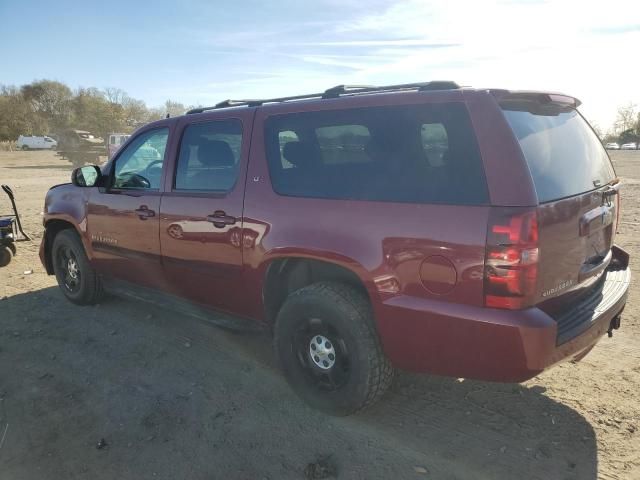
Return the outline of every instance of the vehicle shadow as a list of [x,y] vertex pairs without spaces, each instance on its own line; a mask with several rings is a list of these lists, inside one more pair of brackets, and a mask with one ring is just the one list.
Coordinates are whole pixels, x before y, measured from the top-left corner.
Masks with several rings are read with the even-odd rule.
[[[336,419],[337,424],[365,430],[369,441],[380,444],[392,444],[403,450],[414,452],[416,462],[428,462],[427,468],[436,478],[485,479],[571,479],[588,480],[597,478],[598,456],[595,431],[590,424],[579,412],[545,395],[546,389],[533,380],[525,384],[506,384],[399,372],[392,387],[379,403],[355,416]],[[252,358],[267,369],[278,370],[272,351],[270,334],[232,333],[228,338],[244,356]]]
[[[597,479],[598,455],[594,429],[580,413],[546,396],[544,387],[537,385],[500,384],[400,373],[391,391],[376,405],[362,413],[346,418],[329,417],[303,405],[291,392],[277,370],[268,333],[231,333],[195,319],[142,303],[113,298],[96,307],[72,307],[54,286],[11,296],[0,301],[0,397],[15,418],[5,420],[13,425],[20,421],[23,439],[12,437],[0,453],[0,469],[8,468],[9,477],[22,478],[29,468],[53,466],[52,479],[66,478],[59,459],[78,457],[76,468],[101,468],[102,460],[93,466],[81,454],[87,443],[110,433],[112,468],[94,478],[114,478],[114,465],[142,456],[151,462],[167,462],[167,470],[157,478],[177,478],[181,475],[170,469],[191,461],[202,470],[218,462],[248,470],[244,478],[260,478],[265,469],[271,478],[298,478],[310,452],[333,454],[343,478],[415,478],[462,479]],[[51,446],[32,452],[25,448],[28,438],[43,438],[55,431],[58,451]],[[254,445],[250,458],[239,448],[217,443],[222,430],[230,445]],[[81,422],[58,427],[64,415],[80,415]],[[255,438],[277,446],[279,460],[269,463],[274,453]],[[106,434],[92,425],[112,425]],[[218,454],[211,450],[213,444],[221,446]],[[0,409],[0,429],[4,416]],[[134,445],[120,450],[118,445]],[[243,428],[230,428],[240,422]]]
[[385,438],[394,438],[399,444],[432,455],[435,469],[454,472],[461,478],[514,479],[597,479],[597,446],[595,432],[587,420],[573,409],[546,396],[544,387],[536,385],[503,384],[401,373],[393,389],[384,400],[356,419],[374,428]]
[[[598,455],[595,431],[589,422],[576,410],[545,395],[546,389],[533,380],[524,384],[506,384],[399,372],[392,387],[379,403],[355,416],[338,419],[338,423],[353,425],[366,430],[369,442],[395,445],[398,449],[412,451],[420,467],[420,459],[428,464],[424,465],[435,478],[486,479],[496,480],[529,479],[571,479],[588,480],[597,478]],[[252,356],[265,366],[274,367],[274,361],[269,340],[256,335],[240,335],[232,339],[245,355]]]

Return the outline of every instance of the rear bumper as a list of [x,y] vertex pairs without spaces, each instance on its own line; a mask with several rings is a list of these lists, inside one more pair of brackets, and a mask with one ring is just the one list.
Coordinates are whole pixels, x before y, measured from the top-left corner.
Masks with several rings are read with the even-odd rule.
[[600,291],[577,304],[561,318],[555,319],[537,308],[514,311],[451,304],[442,301],[403,296],[393,297],[377,309],[378,326],[385,353],[396,367],[411,371],[426,372],[440,375],[506,382],[519,382],[529,379],[562,360],[581,359],[608,330],[613,320],[620,315],[626,304],[631,274],[629,268],[608,269]]

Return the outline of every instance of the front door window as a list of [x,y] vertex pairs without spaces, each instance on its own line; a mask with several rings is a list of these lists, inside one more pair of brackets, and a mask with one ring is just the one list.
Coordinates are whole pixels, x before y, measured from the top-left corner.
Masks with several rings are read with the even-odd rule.
[[158,190],[160,185],[162,169],[169,132],[168,128],[163,128],[144,133],[134,140],[116,159],[112,187],[116,189],[127,189]]

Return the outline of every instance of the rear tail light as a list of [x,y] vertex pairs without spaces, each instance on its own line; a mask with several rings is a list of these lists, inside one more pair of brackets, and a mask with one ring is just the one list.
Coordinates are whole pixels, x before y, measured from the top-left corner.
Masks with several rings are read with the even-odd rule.
[[539,253],[538,244],[538,227],[536,211],[526,208],[493,208],[490,214],[487,238],[484,281],[485,305],[489,307],[508,309],[521,309],[533,305],[537,282]]

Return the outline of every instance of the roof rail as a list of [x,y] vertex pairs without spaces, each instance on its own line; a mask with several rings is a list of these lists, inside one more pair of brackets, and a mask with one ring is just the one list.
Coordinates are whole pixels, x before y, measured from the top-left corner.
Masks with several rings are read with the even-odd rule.
[[335,98],[340,95],[351,94],[386,92],[408,90],[417,90],[421,91],[432,90],[447,90],[460,88],[459,85],[452,81],[432,81],[424,82],[403,84],[384,86],[369,86],[347,85],[339,85],[331,88],[325,91],[323,98]]
[[323,98],[335,98],[342,94],[360,92],[364,90],[371,91],[376,89],[378,87],[371,85],[338,85],[328,89],[323,93]]
[[360,85],[338,85],[330,88],[321,93],[316,93],[266,99],[238,100],[227,99],[211,107],[201,107],[189,110],[187,114],[201,113],[210,110],[243,106],[253,107],[262,105],[266,103],[277,103],[308,99],[324,99],[337,98],[343,95],[354,95],[370,93],[379,93],[408,90],[428,91],[443,90],[449,90],[461,88],[458,84],[452,81],[431,81],[425,82],[382,86]]

